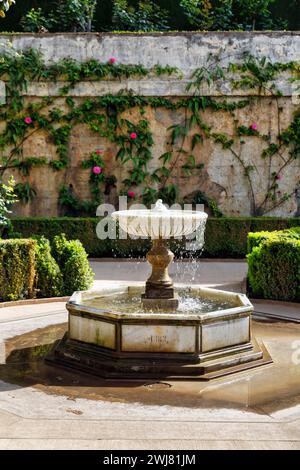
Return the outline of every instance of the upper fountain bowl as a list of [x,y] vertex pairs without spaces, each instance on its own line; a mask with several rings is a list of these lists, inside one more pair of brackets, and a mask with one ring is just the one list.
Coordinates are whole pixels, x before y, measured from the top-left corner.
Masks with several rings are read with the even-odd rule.
[[204,232],[207,215],[205,212],[188,210],[170,210],[163,204],[162,200],[158,200],[153,209],[149,210],[142,209],[118,211],[112,213],[112,218],[118,222],[122,230],[133,236],[142,237],[150,237],[153,239],[163,238],[164,239],[169,239],[173,237],[180,237],[189,235],[202,227]]

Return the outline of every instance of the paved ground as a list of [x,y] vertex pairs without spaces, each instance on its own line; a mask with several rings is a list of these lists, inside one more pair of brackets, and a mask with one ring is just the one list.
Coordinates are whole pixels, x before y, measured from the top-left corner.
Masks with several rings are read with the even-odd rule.
[[[125,383],[107,381],[44,366],[34,360],[38,350],[63,334],[67,317],[63,302],[49,304],[20,306],[0,309],[0,449],[222,449],[300,449],[300,354],[296,350],[300,337],[300,324],[284,322],[254,322],[254,334],[263,339],[274,360],[274,364],[246,373],[238,374],[209,383],[191,382],[141,383],[137,382]],[[245,271],[245,265],[239,262],[229,263],[204,262],[203,266],[196,265],[192,278],[179,276],[180,268],[174,267],[176,280],[213,285],[217,279],[217,285],[236,284]],[[108,262],[96,262],[92,264],[96,272],[96,284],[107,277],[114,281],[145,278],[146,266],[125,262],[115,263],[109,266]],[[300,307],[284,304],[259,302],[256,306],[257,310],[280,314],[291,311],[296,316],[300,311]]]
[[[222,261],[206,260],[186,261],[178,261],[171,264],[170,269],[170,274],[175,282],[187,282],[193,284],[202,284],[208,286],[217,286],[242,292],[245,288],[245,279],[247,271],[247,266],[244,261],[236,260]],[[151,266],[145,261],[110,260],[100,259],[91,261],[92,268],[95,273],[95,286],[100,285],[102,280],[137,281],[145,280],[150,274]]]

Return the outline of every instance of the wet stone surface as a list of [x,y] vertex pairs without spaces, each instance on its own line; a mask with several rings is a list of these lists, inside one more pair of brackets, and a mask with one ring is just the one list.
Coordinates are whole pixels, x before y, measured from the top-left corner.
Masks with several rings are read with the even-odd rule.
[[270,413],[300,404],[300,354],[299,350],[300,325],[291,323],[277,322],[261,322],[253,321],[253,336],[262,340],[272,356],[274,364],[209,382],[193,381],[129,381],[107,380],[69,370],[46,365],[44,359],[55,341],[61,338],[67,329],[67,324],[54,325],[12,338],[5,341],[5,349],[6,363],[0,365],[0,380],[13,390],[14,386],[31,387],[47,394],[67,396],[70,402],[79,398],[109,402],[130,403],[141,403],[145,405],[168,405],[176,407],[201,408],[207,407],[222,408],[254,409],[258,413]]

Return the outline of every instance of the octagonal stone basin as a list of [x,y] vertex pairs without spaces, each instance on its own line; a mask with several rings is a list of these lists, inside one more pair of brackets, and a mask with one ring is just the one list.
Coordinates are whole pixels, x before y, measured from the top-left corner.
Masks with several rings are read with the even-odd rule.
[[106,287],[97,291],[75,292],[67,305],[69,313],[69,339],[97,346],[102,349],[120,354],[136,356],[146,354],[163,356],[167,354],[179,357],[193,356],[204,360],[206,356],[216,357],[227,349],[242,351],[251,347],[250,328],[250,318],[253,307],[245,295],[206,288],[198,286],[188,287],[181,285],[175,286],[181,298],[178,309],[174,312],[152,312],[148,310],[144,311],[140,301],[140,297],[144,287],[137,285],[126,286],[118,285],[114,287]]
[[184,284],[175,286],[180,298],[179,308],[174,311],[151,311],[143,309],[140,298],[145,287],[140,283],[133,283],[129,286],[119,283],[113,285],[105,283],[100,290],[94,291],[75,292],[67,304],[69,315],[69,325],[68,332],[53,348],[46,360],[52,364],[75,369],[87,373],[113,379],[139,380],[164,378],[209,380],[271,363],[272,360],[264,346],[251,337],[251,315],[253,308],[246,295],[206,288],[196,285],[189,287]]

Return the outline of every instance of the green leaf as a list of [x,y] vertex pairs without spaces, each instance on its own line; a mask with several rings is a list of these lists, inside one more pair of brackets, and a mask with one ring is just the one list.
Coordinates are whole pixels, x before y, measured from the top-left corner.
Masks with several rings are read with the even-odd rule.
[[163,176],[168,177],[170,174],[170,170],[163,166],[163,167],[160,168],[160,171]]
[[196,163],[194,155],[189,155],[188,157],[188,161],[190,165],[194,168],[196,165]]
[[164,161],[163,162],[164,165],[172,159],[172,152],[167,152],[163,154],[159,157],[159,159]]
[[116,158],[116,160],[120,159],[122,162],[125,157],[126,153],[126,149],[122,147],[121,147],[117,153]]
[[195,148],[197,144],[202,144],[203,142],[203,137],[199,134],[194,134],[192,140],[192,150],[194,150],[194,148]]

